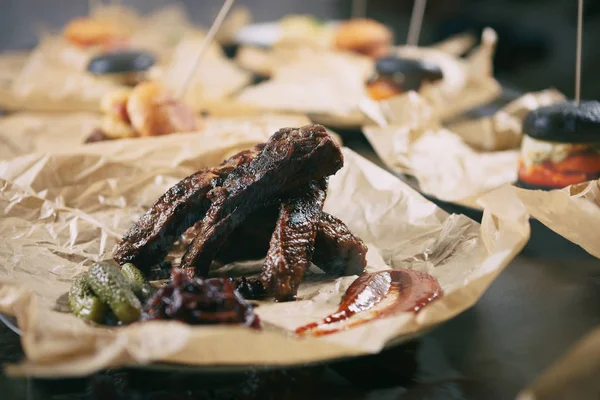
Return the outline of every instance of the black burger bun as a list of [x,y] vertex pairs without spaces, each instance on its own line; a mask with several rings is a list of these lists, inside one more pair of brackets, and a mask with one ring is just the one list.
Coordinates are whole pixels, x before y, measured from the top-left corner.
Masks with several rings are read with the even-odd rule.
[[519,188],[531,190],[539,190],[548,191],[558,189],[554,187],[553,187],[537,185],[528,183],[518,179],[513,185]]
[[530,112],[526,117],[523,123],[523,133],[535,139],[544,141],[577,144],[582,144],[600,142],[600,102],[596,101],[582,101],[578,104],[571,102],[566,102],[539,108]]
[[378,76],[388,78],[394,82],[405,91],[414,90],[418,90],[424,81],[429,81],[431,82],[443,79],[443,73],[439,66],[427,61],[402,58],[391,56],[377,60],[376,65],[376,71]]
[[117,74],[130,73],[137,73],[146,71],[155,64],[155,57],[150,53],[142,51],[121,51],[107,53],[94,57],[89,63],[87,69],[89,72],[95,75]]

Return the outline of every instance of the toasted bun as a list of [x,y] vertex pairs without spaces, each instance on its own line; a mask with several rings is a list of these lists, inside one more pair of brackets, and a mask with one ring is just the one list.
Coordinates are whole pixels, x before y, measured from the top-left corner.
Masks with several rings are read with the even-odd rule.
[[98,20],[90,18],[78,18],[71,21],[65,28],[63,34],[66,39],[78,45],[84,46],[103,45],[115,40],[125,37],[125,33],[119,26],[108,21]]
[[102,118],[101,123],[101,131],[108,137],[112,139],[130,138],[136,136],[136,133],[131,126],[126,122],[121,119],[113,117],[115,116],[108,114]]
[[582,101],[578,104],[571,102],[566,102],[539,108],[529,113],[526,117],[523,123],[523,133],[535,139],[553,142],[570,143],[591,143],[600,142],[600,102],[596,101]]
[[376,21],[369,19],[353,19],[341,23],[336,32],[334,39],[335,47],[340,50],[358,52],[376,58],[386,55],[393,42],[393,35],[391,30],[384,25]]
[[131,124],[139,136],[156,136],[180,132],[186,132],[195,131],[201,128],[200,120],[189,106],[177,99],[163,87],[156,83],[152,82],[145,82],[136,86],[131,93],[127,106],[127,111]]
[[[126,121],[129,119],[126,116],[126,107],[129,97],[132,91],[128,89],[120,89],[108,93],[102,97],[100,107],[102,112],[106,114],[111,115],[119,119]],[[125,112],[123,112],[123,107],[125,107]]]

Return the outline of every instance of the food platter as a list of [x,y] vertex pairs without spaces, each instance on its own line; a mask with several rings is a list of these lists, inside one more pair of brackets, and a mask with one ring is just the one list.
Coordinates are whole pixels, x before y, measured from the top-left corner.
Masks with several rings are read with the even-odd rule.
[[[7,374],[46,377],[79,376],[110,368],[239,373],[259,369],[291,368],[370,355],[422,335],[471,308],[530,240],[530,216],[556,215],[565,237],[580,239],[564,221],[556,204],[574,204],[573,221],[585,221],[600,192],[591,182],[587,188],[548,192],[541,201],[550,211],[540,212],[533,195],[511,185],[524,151],[517,150],[526,131],[523,119],[547,106],[538,94],[514,115],[507,108],[516,101],[514,93],[504,90],[492,72],[497,35],[490,27],[483,31],[480,44],[453,39],[460,52],[443,47],[394,46],[391,28],[368,18],[321,22],[309,15],[239,29],[233,42],[266,53],[270,80],[251,86],[251,70],[228,58],[215,36],[235,1],[226,0],[207,33],[187,24],[175,41],[155,49],[132,49],[140,25],[133,23],[130,32],[120,31],[112,18],[90,17],[72,21],[62,34],[41,40],[15,82],[16,108],[62,111],[51,115],[56,121],[73,119],[75,110],[90,107],[85,129],[66,129],[48,125],[44,116],[24,113],[3,120],[2,136],[31,142],[0,159],[0,229],[7,237],[0,249],[0,321],[22,337],[27,358],[7,368]],[[377,154],[342,146],[330,128],[363,133]],[[220,102],[231,104],[232,121],[210,114]],[[596,120],[589,121],[587,155],[594,151]],[[474,123],[488,128],[468,137],[464,125]],[[559,107],[551,119],[571,126]],[[278,118],[292,109],[296,113],[291,123]],[[77,57],[79,70],[62,58]],[[503,134],[512,135],[509,144],[499,142]],[[600,110],[600,103],[590,103],[591,111]],[[555,92],[552,102],[565,100]],[[510,123],[496,124],[498,115]],[[49,134],[55,127],[63,136]]]

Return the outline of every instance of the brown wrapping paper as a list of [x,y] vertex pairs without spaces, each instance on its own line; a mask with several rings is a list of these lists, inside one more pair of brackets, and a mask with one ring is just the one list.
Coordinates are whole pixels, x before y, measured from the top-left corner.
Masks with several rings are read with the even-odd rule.
[[205,54],[204,58],[196,70],[192,71],[195,57],[189,55],[196,54],[204,38],[203,34],[187,35],[177,46],[169,64],[162,68],[156,68],[153,72],[153,76],[175,92],[179,90],[186,81],[190,73],[193,73],[193,77],[187,84],[187,88],[183,96],[184,101],[198,111],[205,110],[215,107],[219,104],[229,102],[229,97],[252,81],[251,74],[243,70],[226,57],[221,47],[214,43]]
[[487,151],[507,150],[519,147],[522,139],[522,122],[527,113],[535,109],[557,103],[566,100],[564,95],[553,89],[549,89],[540,92],[528,93],[511,102],[491,116],[470,120],[459,121],[455,123],[446,124],[447,128],[457,134],[468,144],[475,149]]
[[600,181],[592,181],[571,186],[560,190],[547,191],[537,190],[529,190],[518,188],[513,188],[531,216],[535,218],[555,232],[580,246],[594,256],[600,258],[600,233],[597,228],[600,221]]
[[552,366],[539,377],[526,389],[517,396],[517,400],[561,400],[565,399],[592,400],[600,398],[600,381],[598,377],[600,370],[600,329],[595,329],[574,346]]
[[[348,128],[368,124],[368,119],[361,111],[361,103],[367,100],[365,83],[374,71],[374,63],[363,57],[310,47],[280,46],[271,51],[251,49],[241,52],[241,58],[247,67],[272,75],[271,80],[243,89],[238,98],[238,103],[264,110],[290,111],[308,113],[313,121],[336,127]],[[445,78],[437,82],[423,85],[419,92],[431,105],[441,119],[450,118],[479,105],[485,104],[500,95],[502,89],[493,77],[492,61],[496,43],[496,33],[487,28],[482,35],[482,44],[473,50],[466,59],[461,59],[446,51],[438,49],[404,46],[395,48],[394,53],[401,57],[424,60],[440,65]],[[464,38],[459,38],[441,49],[459,50],[465,47]],[[382,107],[403,95],[382,102]]]
[[363,101],[361,107],[381,126],[365,126],[363,131],[379,156],[390,169],[397,173],[411,175],[417,179],[421,191],[440,199],[479,209],[476,198],[504,184],[516,182],[517,178],[519,148],[522,135],[522,122],[529,111],[564,100],[564,96],[555,90],[549,90],[526,94],[518,98],[490,117],[459,122],[449,125],[442,125],[439,108],[423,95],[411,92],[383,102]]
[[[205,135],[171,135],[155,139],[123,140],[113,143],[108,142],[53,154],[32,154],[0,163],[0,231],[5,240],[0,241],[0,311],[15,316],[23,332],[22,341],[27,358],[23,363],[8,367],[7,373],[40,376],[63,376],[84,375],[105,367],[163,362],[209,366],[290,365],[377,352],[387,345],[421,333],[473,305],[495,278],[524,245],[530,235],[525,210],[510,197],[483,198],[482,204],[486,209],[481,226],[465,216],[447,214],[391,175],[349,150],[344,149],[345,167],[330,179],[330,189],[325,209],[343,219],[368,245],[368,271],[386,268],[414,268],[429,272],[438,279],[446,295],[416,315],[408,313],[374,321],[344,332],[317,338],[298,339],[289,334],[291,329],[324,316],[335,309],[344,291],[355,277],[324,280],[315,269],[299,290],[301,300],[289,303],[263,303],[256,310],[265,326],[261,333],[235,326],[215,326],[193,327],[174,322],[153,322],[118,328],[95,328],[68,314],[52,311],[57,298],[67,291],[74,276],[87,268],[93,260],[109,258],[119,237],[159,195],[185,175],[200,168],[215,164],[238,149],[265,138],[236,130],[230,138]],[[261,263],[251,263],[244,268],[260,268]]]
[[[85,148],[99,146],[103,149],[106,143],[83,144],[85,140],[100,124],[102,115],[94,113],[77,113],[63,114],[41,113],[17,113],[0,119],[0,161],[35,152],[75,152],[79,147],[83,152]],[[177,144],[177,140],[189,140],[192,136],[198,140],[203,141],[207,137],[217,140],[221,139],[230,142],[238,140],[243,144],[248,142],[247,138],[260,141],[265,140],[273,132],[281,126],[298,126],[310,123],[306,117],[297,115],[266,115],[235,117],[212,117],[204,119],[204,127],[201,132],[185,134],[176,134],[176,140],[165,137],[127,139],[126,143],[160,143],[165,142]],[[108,146],[119,147],[116,143]]]
[[[13,77],[8,85],[0,85],[0,108],[12,111],[18,110],[41,111],[98,111],[100,99],[106,94],[122,86],[107,78],[97,78],[86,71],[89,60],[98,53],[99,49],[82,49],[69,44],[59,35],[45,35],[16,75],[14,67],[10,70]],[[185,11],[177,5],[161,9],[147,16],[142,17],[128,9],[115,6],[103,6],[94,13],[98,18],[120,21],[120,25],[132,32],[129,41],[133,48],[151,51],[157,58],[157,64],[149,72],[149,77],[162,82],[177,91],[193,68],[194,58],[189,54],[195,54],[204,35],[202,31],[196,28],[188,21]],[[219,45],[214,43],[206,56],[206,60],[195,73],[195,77],[186,93],[185,100],[198,110],[204,110],[214,103],[222,102],[230,95],[249,83],[251,77],[226,57]],[[228,20],[230,30],[242,23],[237,12],[237,20]],[[3,75],[0,62],[0,80]]]
[[373,62],[366,58],[340,52],[327,51],[308,47],[296,48],[289,50],[295,56],[283,58],[292,61],[279,63],[271,79],[265,82],[245,88],[239,95],[237,99],[238,103],[264,110],[270,110],[307,113],[332,114],[336,116],[347,117],[358,112],[357,105],[366,92],[364,83],[374,68]]
[[486,153],[481,153],[473,149],[454,133],[440,126],[439,119],[435,110],[423,97],[412,92],[386,103],[390,108],[382,108],[388,118],[383,118],[389,123],[386,127],[368,126],[363,128],[365,135],[386,166],[396,173],[411,175],[418,180],[420,190],[439,199],[477,208],[476,198],[483,194],[504,184],[516,181],[517,175],[517,164],[519,152],[515,150]]

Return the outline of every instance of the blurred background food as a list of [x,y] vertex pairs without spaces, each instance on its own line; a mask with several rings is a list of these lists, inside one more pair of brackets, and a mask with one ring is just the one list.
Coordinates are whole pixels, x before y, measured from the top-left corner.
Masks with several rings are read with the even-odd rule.
[[[496,74],[504,84],[522,91],[542,90],[552,85],[568,96],[573,97],[576,14],[577,2],[572,0],[440,0],[428,1],[420,44],[427,45],[459,32],[472,31],[479,37],[480,30],[489,25],[498,32],[499,42],[495,60]],[[3,2],[0,18],[0,50],[31,48],[37,43],[40,31],[61,28],[72,18],[86,15],[88,2],[80,0],[25,0]],[[345,19],[351,14],[351,0],[278,0],[239,0],[237,4],[249,6],[255,22],[276,20],[291,14],[312,14],[322,19]],[[593,76],[600,65],[600,50],[593,41],[600,29],[600,0],[586,0],[584,16],[584,37],[582,94],[583,98],[600,98],[600,82]],[[406,39],[409,16],[413,4],[413,0],[369,0],[367,15],[393,28],[397,43],[403,43]],[[193,22],[208,26],[221,4],[220,0],[203,1],[183,0]],[[125,0],[124,3],[145,12],[159,8],[169,3],[165,0]]]

